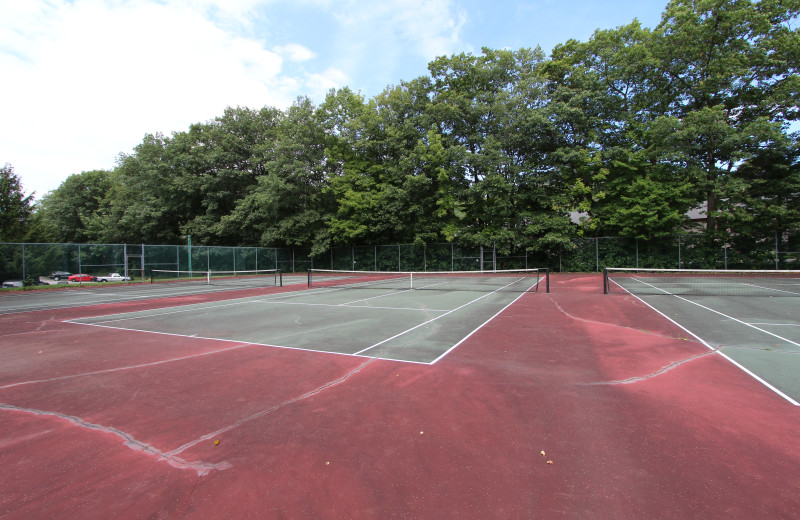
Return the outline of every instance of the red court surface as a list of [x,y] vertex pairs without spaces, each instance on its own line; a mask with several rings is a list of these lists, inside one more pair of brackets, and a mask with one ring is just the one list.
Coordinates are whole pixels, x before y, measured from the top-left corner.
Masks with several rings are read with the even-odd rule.
[[162,519],[384,519],[388,518],[575,519],[800,518],[800,411],[636,299],[621,295],[603,296],[598,275],[552,275],[551,293],[526,294],[436,364],[426,365],[139,332],[86,327],[63,320],[220,298],[216,295],[2,315],[0,321],[0,518]]

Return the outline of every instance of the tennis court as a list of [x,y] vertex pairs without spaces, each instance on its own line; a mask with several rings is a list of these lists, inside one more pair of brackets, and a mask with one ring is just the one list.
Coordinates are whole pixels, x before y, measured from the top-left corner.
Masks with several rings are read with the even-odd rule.
[[484,324],[525,293],[536,290],[541,280],[547,280],[538,270],[485,273],[418,273],[415,282],[414,273],[319,271],[308,277],[310,290],[262,297],[245,298],[229,301],[85,318],[71,321],[78,324],[187,337],[198,337],[237,343],[309,350],[421,363],[434,363]]
[[710,349],[729,359],[794,405],[800,405],[800,294],[800,271],[703,271],[656,269],[606,269],[604,284],[606,293],[625,293],[635,296],[680,326]]
[[0,298],[0,447],[1,518],[290,518],[307,519],[440,518],[444,519],[613,518],[791,518],[800,508],[797,481],[800,453],[793,432],[800,431],[791,378],[776,379],[745,356],[763,353],[765,366],[797,373],[792,364],[798,350],[774,335],[796,342],[798,297],[603,294],[600,274],[550,274],[537,271],[428,277],[427,273],[361,273],[317,271],[309,277],[283,274],[282,283],[259,287],[209,285],[210,277],[157,284],[23,293]]

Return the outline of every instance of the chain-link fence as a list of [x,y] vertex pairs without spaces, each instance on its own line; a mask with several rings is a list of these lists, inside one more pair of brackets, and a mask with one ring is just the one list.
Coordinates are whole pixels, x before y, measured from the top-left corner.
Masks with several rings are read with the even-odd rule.
[[529,249],[501,253],[497,249],[446,243],[418,246],[406,244],[367,246],[336,247],[312,257],[309,249],[172,245],[122,244],[0,243],[0,281],[48,278],[56,272],[104,275],[115,271],[136,281],[146,281],[152,269],[173,270],[221,271],[280,269],[286,273],[303,272],[312,267],[326,269],[397,271],[501,270],[547,267],[556,272],[598,272],[604,267],[749,269],[800,269],[800,232],[784,232],[760,237],[732,236],[723,239],[702,234],[687,234],[650,241],[618,237],[585,238],[572,240],[557,252],[546,253]]

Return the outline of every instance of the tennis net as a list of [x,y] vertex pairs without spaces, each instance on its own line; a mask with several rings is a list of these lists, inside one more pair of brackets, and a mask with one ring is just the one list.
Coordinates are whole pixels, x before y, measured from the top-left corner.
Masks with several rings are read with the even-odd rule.
[[487,292],[537,292],[543,284],[543,292],[549,292],[549,269],[534,269],[487,271],[443,271],[421,272],[367,271],[355,271],[308,269],[308,287],[367,288],[398,290],[480,291]]
[[656,295],[660,294],[675,295],[749,296],[800,296],[800,271],[776,270],[709,270],[661,269],[605,268],[604,273],[604,293],[626,293],[648,295]]
[[204,285],[246,287],[259,287],[282,286],[282,273],[280,269],[264,270],[220,271],[191,271],[157,270],[153,269],[150,278],[151,283],[188,283]]

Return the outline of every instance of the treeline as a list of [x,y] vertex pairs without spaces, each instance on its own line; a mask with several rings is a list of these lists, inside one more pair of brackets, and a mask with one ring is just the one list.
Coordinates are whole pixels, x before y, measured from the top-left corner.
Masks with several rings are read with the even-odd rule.
[[789,125],[800,117],[800,33],[796,27],[800,1],[672,0],[655,30],[635,22],[620,28],[597,31],[588,42],[569,40],[546,57],[539,49],[493,50],[438,58],[429,64],[429,74],[388,88],[370,100],[347,88],[331,92],[319,106],[301,97],[288,110],[229,108],[218,118],[171,135],[149,135],[111,171],[91,171],[73,175],[37,204],[27,235],[42,241],[118,243],[180,243],[189,234],[197,244],[302,247],[324,252],[334,245],[451,242],[518,250],[555,251],[577,236],[622,236],[648,240],[677,233],[686,228],[689,209],[706,208],[706,234],[756,234],[798,229],[800,222],[800,145]]

